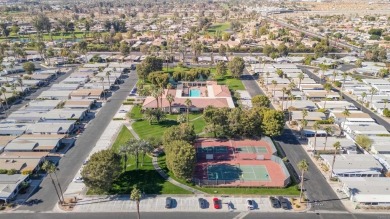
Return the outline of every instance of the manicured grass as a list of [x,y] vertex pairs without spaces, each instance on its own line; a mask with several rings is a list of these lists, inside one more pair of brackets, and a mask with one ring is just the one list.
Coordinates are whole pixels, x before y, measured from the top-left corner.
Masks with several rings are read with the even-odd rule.
[[[214,76],[214,79],[216,79],[219,85],[226,85],[228,86],[230,90],[234,91],[239,90],[245,90],[245,88],[241,80],[236,78],[233,78],[231,75],[230,71],[228,70],[226,75],[222,77],[220,77]],[[216,74],[216,70],[215,68],[211,68],[210,70],[212,75],[214,75]]]
[[141,111],[141,106],[139,105],[134,105],[130,113],[129,112],[129,117],[134,120],[138,120],[143,118]]
[[[181,188],[174,185],[162,178],[154,168],[152,162],[152,158],[147,155],[143,158],[139,156],[139,168],[140,169],[136,170],[136,164],[134,156],[129,156],[126,165],[126,170],[122,172],[120,176],[113,184],[112,189],[107,193],[112,194],[130,194],[131,190],[134,185],[138,185],[141,190],[147,194],[191,194],[191,193]],[[123,145],[127,141],[132,138],[134,138],[130,131],[124,125],[119,134],[112,147],[112,149],[118,152],[121,145]],[[89,190],[87,194],[91,195],[95,194],[94,191]],[[124,160],[122,158],[121,162],[123,167],[125,166]],[[143,165],[141,164],[143,159]]]
[[[166,119],[158,124],[154,123],[151,124],[147,121],[142,119],[141,107],[136,107],[134,106],[130,114],[134,116],[133,119],[138,119],[138,121],[135,121],[132,126],[135,132],[143,139],[147,139],[151,137],[161,138],[165,130],[170,127],[176,125],[180,124],[176,121],[179,114],[166,115]],[[204,127],[205,127],[206,123],[203,118],[201,113],[192,113],[189,115],[190,123],[194,125],[195,131],[197,134],[203,131]]]
[[226,31],[230,28],[230,24],[226,22],[227,23],[218,23],[212,25],[212,27],[211,25],[209,29],[207,29],[207,32],[212,33],[212,34],[216,32],[216,31],[220,31],[222,32]]
[[142,167],[142,158],[140,158],[141,163],[139,164],[139,168],[137,171],[136,168],[134,156],[130,158],[127,162],[127,167],[125,172],[123,172],[116,182],[114,182],[112,189],[110,192],[112,194],[130,194],[131,190],[134,185],[138,185],[141,190],[147,194],[192,194],[188,191],[176,186],[162,178],[154,168],[152,162],[152,158],[146,155]]
[[166,166],[165,159],[165,155],[158,157],[158,163],[160,167],[161,168],[172,178],[181,183],[210,194],[215,194],[238,195],[292,195],[294,196],[299,195],[299,189],[298,191],[295,185],[290,185],[289,187],[285,188],[220,188],[208,187],[210,188],[204,187],[199,187],[194,185],[194,184],[186,182],[183,180],[178,179],[174,176],[172,172],[170,172]]
[[129,140],[133,138],[135,138],[126,126],[122,126],[122,127],[115,141],[112,146],[112,149],[116,151],[118,151],[120,146],[124,144]]

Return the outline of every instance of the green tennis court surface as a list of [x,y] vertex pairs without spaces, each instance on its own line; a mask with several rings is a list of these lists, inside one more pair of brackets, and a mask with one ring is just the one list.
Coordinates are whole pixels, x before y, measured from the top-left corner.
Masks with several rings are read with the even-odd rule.
[[210,153],[208,154],[215,153],[228,153],[228,147],[226,146],[218,146],[216,147],[202,147],[197,148],[199,154],[200,153]]
[[240,146],[242,147],[237,147],[236,150],[237,152],[250,153],[263,154],[267,154],[268,152],[266,147],[261,147],[245,146]]
[[219,164],[215,165],[209,165],[207,168],[207,175],[209,180],[234,180],[255,181],[270,181],[269,174],[265,166],[261,165],[246,165],[236,166],[228,164]]

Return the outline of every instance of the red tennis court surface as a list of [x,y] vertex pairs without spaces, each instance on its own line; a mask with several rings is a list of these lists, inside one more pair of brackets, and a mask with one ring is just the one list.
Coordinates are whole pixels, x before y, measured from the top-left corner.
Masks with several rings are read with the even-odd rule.
[[198,140],[194,145],[197,152],[197,162],[194,174],[194,180],[198,185],[205,186],[220,186],[235,187],[239,186],[246,187],[286,187],[290,182],[290,175],[282,160],[276,156],[276,149],[271,140],[267,137],[260,140],[241,140],[237,141],[231,140],[203,139]]

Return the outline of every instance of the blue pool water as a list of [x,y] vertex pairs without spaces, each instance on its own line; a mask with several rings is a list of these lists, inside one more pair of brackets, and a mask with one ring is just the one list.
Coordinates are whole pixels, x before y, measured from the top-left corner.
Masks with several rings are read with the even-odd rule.
[[191,89],[190,92],[189,96],[192,97],[200,97],[201,93],[200,90],[195,89]]

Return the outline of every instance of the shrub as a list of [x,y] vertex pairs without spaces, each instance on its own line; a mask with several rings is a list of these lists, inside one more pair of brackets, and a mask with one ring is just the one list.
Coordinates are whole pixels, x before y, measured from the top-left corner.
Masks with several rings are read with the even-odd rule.
[[8,171],[5,169],[0,169],[0,174],[7,174]]
[[23,170],[22,173],[22,175],[28,175],[32,174],[32,170]]
[[13,175],[19,172],[15,169],[11,169],[7,171],[8,176],[9,175]]

